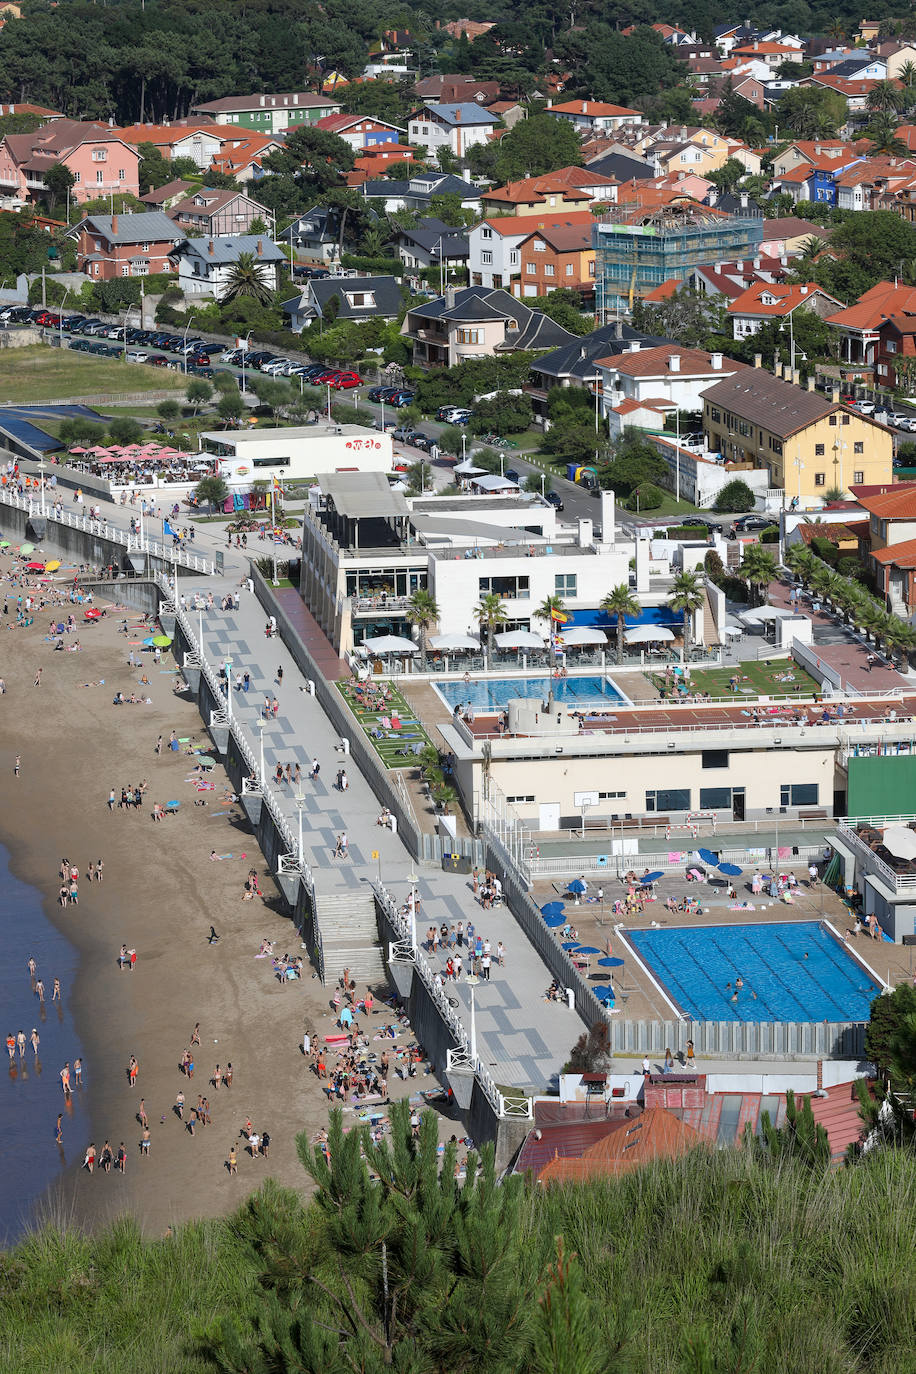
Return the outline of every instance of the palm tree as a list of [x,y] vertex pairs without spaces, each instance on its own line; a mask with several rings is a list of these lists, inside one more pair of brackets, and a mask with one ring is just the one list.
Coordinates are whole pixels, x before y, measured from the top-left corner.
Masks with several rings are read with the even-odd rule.
[[408,622],[418,627],[419,631],[421,655],[421,664],[425,670],[427,662],[427,633],[430,627],[439,618],[439,608],[433,596],[428,590],[420,588],[411,595],[406,614]]
[[899,617],[889,614],[884,631],[884,640],[888,654],[892,661],[895,651],[900,651],[905,659],[916,647],[916,631]]
[[871,153],[892,156],[905,154],[907,150],[905,144],[898,135],[898,119],[895,113],[882,110],[876,112],[864,131],[865,136],[871,141]]
[[778,568],[776,557],[760,544],[754,544],[747,547],[738,571],[749,583],[756,597],[760,595],[761,589],[766,589],[777,576]]
[[705,595],[700,575],[697,571],[690,572],[684,571],[676,576],[672,585],[672,591],[667,603],[671,609],[683,615],[683,638],[685,659],[689,657],[691,645],[691,616],[704,605]]
[[493,637],[497,626],[505,624],[508,618],[506,614],[502,598],[497,593],[487,593],[482,595],[479,603],[473,613],[478,625],[486,628],[488,662],[492,661],[494,649]]
[[892,112],[898,111],[903,103],[903,93],[891,80],[878,81],[869,93],[867,99],[867,105],[870,110]]
[[789,547],[786,551],[784,560],[787,567],[796,575],[801,578],[803,585],[807,589],[817,565],[818,561],[810,549],[805,544],[796,544]]
[[823,250],[824,245],[821,239],[814,235],[811,235],[804,240],[800,246],[799,260],[807,262],[816,259]]
[[225,289],[221,299],[225,302],[241,297],[249,297],[261,304],[270,304],[273,298],[273,292],[268,265],[258,261],[255,254],[251,252],[240,252],[236,261],[231,267],[227,276]]
[[565,617],[565,605],[559,595],[547,596],[543,602],[533,614],[535,619],[543,621],[547,624],[550,636],[551,666],[552,672],[556,667],[556,636],[555,632],[558,618],[561,624]]
[[641,612],[641,606],[627,584],[619,584],[601,601],[600,608],[610,617],[615,617],[617,626],[617,664],[623,664],[623,639],[626,617],[635,617]]

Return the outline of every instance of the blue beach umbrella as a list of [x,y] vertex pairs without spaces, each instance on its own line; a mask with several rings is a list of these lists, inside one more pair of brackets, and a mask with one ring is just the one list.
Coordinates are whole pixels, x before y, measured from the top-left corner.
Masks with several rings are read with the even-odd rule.
[[148,637],[142,641],[143,647],[152,647],[154,642],[152,637]]
[[565,908],[565,904],[559,900],[546,903],[540,910],[542,915],[546,917],[562,914]]
[[606,1005],[615,1001],[615,995],[613,989],[604,985],[597,985],[592,990],[599,1002]]
[[554,915],[543,917],[548,928],[554,929],[566,923],[566,919],[562,912]]
[[738,865],[726,862],[718,865],[718,871],[727,876],[740,876],[743,870]]
[[607,956],[596,960],[599,967],[618,967],[624,965],[624,960],[620,958]]
[[719,860],[719,855],[710,850],[705,848],[701,848],[696,851],[699,860],[704,864],[709,865],[714,867],[718,866]]
[[568,941],[561,944],[562,949],[568,952],[578,949],[578,943],[575,941]]
[[584,956],[589,955],[600,954],[601,952],[598,948],[590,946],[578,946],[574,949],[576,953]]
[[585,882],[581,879],[573,879],[568,885],[568,891],[581,894],[587,890]]
[[664,876],[664,872],[660,870],[657,870],[644,875],[640,880],[643,883],[652,883],[659,880]]

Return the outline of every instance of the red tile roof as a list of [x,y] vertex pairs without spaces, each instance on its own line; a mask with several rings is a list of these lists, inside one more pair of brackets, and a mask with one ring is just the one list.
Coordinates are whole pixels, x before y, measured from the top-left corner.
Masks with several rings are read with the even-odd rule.
[[577,1158],[558,1155],[541,1169],[538,1175],[538,1182],[579,1182],[627,1172],[652,1159],[677,1157],[702,1144],[702,1138],[696,1130],[662,1108],[649,1108],[633,1121],[626,1122],[587,1149]]
[[[809,303],[818,296],[839,306],[843,304],[826,293],[814,282],[790,285],[759,282],[751,286],[730,302],[727,308],[729,313],[773,317],[784,317],[799,307]],[[770,298],[769,303],[764,297]]]
[[607,118],[629,116],[642,117],[642,111],[631,108],[603,102],[570,100],[561,104],[553,104],[552,111],[564,114],[577,114],[595,118]]
[[[713,369],[711,354],[702,350],[686,348],[678,345],[669,345],[620,354],[597,360],[600,365],[606,365],[618,373],[638,377],[686,377],[695,376],[726,377],[740,370],[749,370],[746,364],[724,357],[720,369]],[[671,357],[676,357],[680,364],[676,371],[671,369]]]
[[870,513],[884,519],[905,519],[916,520],[916,484],[899,484],[899,489],[892,488],[872,495],[861,495],[861,488],[853,491],[862,507]]
[[873,559],[883,565],[892,565],[903,568],[916,568],[916,539],[914,539],[889,546],[879,550],[871,549],[871,555]]
[[916,288],[887,282],[879,282],[860,297],[859,301],[826,318],[828,323],[856,330],[875,330],[888,318],[899,313],[916,313]]

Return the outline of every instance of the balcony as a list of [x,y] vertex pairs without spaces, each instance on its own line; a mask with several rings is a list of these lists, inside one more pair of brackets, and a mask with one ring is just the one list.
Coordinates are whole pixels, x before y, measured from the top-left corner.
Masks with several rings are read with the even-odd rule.
[[916,818],[908,816],[865,818],[847,818],[837,823],[837,836],[864,865],[864,872],[878,877],[889,890],[912,900],[916,897],[916,871],[898,872],[876,854],[868,841],[861,835],[856,827],[868,826],[873,830],[882,830],[887,824],[905,824]]

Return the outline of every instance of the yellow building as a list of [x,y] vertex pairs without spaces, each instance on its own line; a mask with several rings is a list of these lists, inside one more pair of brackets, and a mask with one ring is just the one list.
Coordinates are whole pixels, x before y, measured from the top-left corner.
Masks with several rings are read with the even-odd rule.
[[852,485],[885,483],[892,480],[893,435],[887,427],[840,404],[836,392],[832,398],[814,391],[812,382],[807,390],[759,368],[742,370],[703,391],[703,427],[709,449],[721,453],[728,462],[769,468],[772,487],[784,489],[787,501],[797,498],[800,507],[823,501],[835,490],[847,495]]

